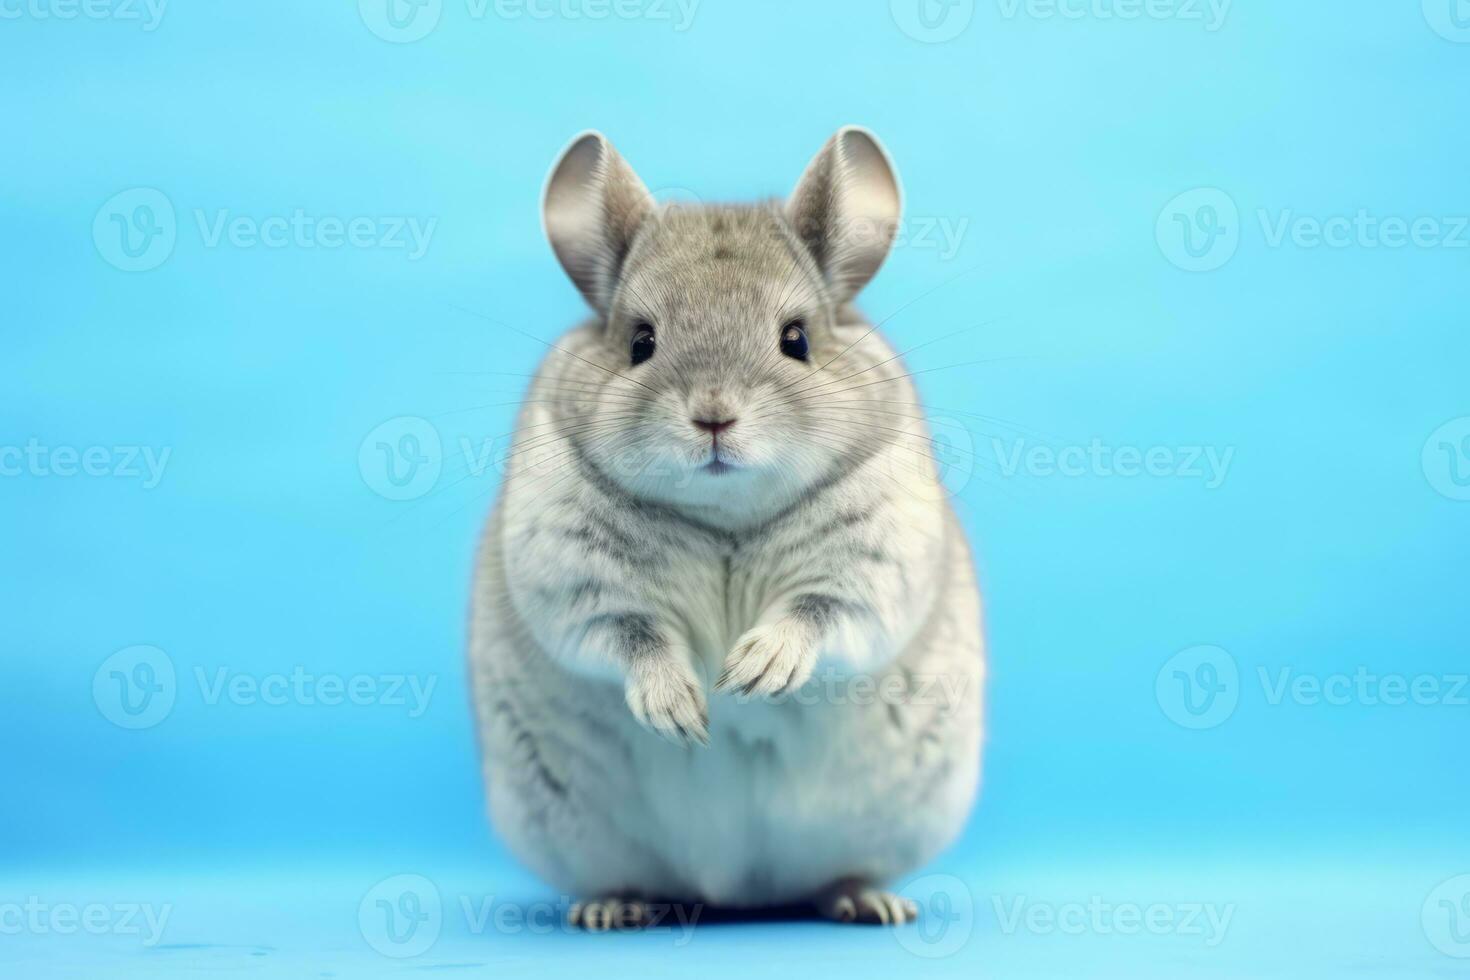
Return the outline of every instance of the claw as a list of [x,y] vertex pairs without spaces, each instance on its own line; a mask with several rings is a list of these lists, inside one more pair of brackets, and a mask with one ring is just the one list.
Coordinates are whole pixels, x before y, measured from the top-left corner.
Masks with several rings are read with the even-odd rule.
[[675,659],[660,659],[640,666],[630,673],[626,681],[625,698],[630,711],[642,726],[663,737],[682,745],[708,745],[708,714],[704,695],[693,679],[688,667]]
[[859,880],[851,879],[836,884],[819,896],[815,903],[818,912],[832,920],[845,923],[861,923],[898,926],[918,920],[918,905],[911,900],[887,891],[869,886]]
[[779,622],[753,628],[737,641],[715,686],[717,691],[732,692],[743,698],[760,695],[778,696],[795,689],[809,678],[814,666],[814,656],[803,631],[788,624]]
[[655,913],[646,903],[639,901],[626,901],[613,897],[574,903],[568,911],[568,924],[573,928],[578,928],[590,932],[597,932],[637,930],[655,924]]

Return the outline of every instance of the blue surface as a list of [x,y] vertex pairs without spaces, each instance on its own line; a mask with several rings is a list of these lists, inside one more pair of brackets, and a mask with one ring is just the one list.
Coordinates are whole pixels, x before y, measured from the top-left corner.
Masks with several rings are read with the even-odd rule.
[[[619,5],[647,16],[539,17],[524,5],[432,0],[415,21],[364,3],[169,4],[158,21],[134,4],[0,3],[4,146],[0,529],[5,615],[0,691],[5,797],[0,809],[0,972],[15,977],[256,975],[358,977],[457,967],[465,975],[575,975],[619,960],[656,975],[930,971],[977,976],[1447,977],[1470,974],[1466,578],[1470,523],[1470,196],[1463,97],[1470,79],[1470,10],[1464,2],[1358,3],[1199,3],[1012,2],[945,5],[745,2]],[[928,926],[893,934],[797,921],[710,925],[691,935],[587,937],[481,925],[471,912],[559,900],[516,867],[486,828],[461,666],[472,545],[499,476],[483,447],[504,447],[518,394],[544,347],[583,310],[540,236],[537,195],[550,160],[575,131],[602,128],[662,197],[743,198],[784,193],[831,130],[854,121],[880,133],[906,179],[906,239],[862,300],[909,356],[946,439],[939,449],[983,569],[992,660],[986,786],[964,840],[905,886],[929,908]],[[422,932],[383,932],[418,900]]]

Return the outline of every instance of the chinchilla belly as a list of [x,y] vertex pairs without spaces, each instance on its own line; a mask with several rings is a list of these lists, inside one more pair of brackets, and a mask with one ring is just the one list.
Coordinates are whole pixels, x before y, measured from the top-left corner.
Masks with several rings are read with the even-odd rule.
[[[482,601],[476,607],[471,657],[492,821],[517,857],[569,897],[621,894],[740,907],[799,902],[836,879],[854,876],[889,882],[930,859],[957,835],[969,811],[979,776],[982,662],[978,601],[967,563],[951,581],[926,626],[897,660],[879,674],[847,678],[821,668],[804,689],[778,703],[712,696],[710,745],[682,748],[640,729],[626,708],[620,684],[571,675],[538,652],[506,604]],[[495,582],[481,582],[480,596],[495,594]]]

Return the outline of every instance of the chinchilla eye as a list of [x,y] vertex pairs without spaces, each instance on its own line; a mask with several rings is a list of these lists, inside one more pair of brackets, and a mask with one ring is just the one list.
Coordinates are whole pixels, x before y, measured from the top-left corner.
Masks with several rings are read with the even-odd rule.
[[801,361],[807,361],[809,348],[804,321],[798,318],[786,324],[782,331],[780,342],[780,350],[785,355]]
[[653,356],[655,349],[654,330],[650,324],[644,322],[638,324],[634,332],[630,346],[630,357],[632,365],[637,365],[646,361]]

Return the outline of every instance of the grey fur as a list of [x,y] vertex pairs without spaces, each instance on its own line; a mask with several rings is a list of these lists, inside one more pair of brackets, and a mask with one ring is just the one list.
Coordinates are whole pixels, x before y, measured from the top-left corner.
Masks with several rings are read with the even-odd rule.
[[[923,414],[900,357],[848,301],[879,268],[897,220],[899,189],[879,143],[864,130],[844,129],[816,156],[789,202],[735,207],[655,207],[631,169],[600,135],[581,136],[551,174],[545,225],[555,251],[598,315],[558,340],[531,386],[501,497],[485,529],[475,583],[470,658],[492,816],[513,851],[558,887],[584,898],[625,897],[745,906],[809,900],[834,917],[862,908],[902,910],[874,889],[933,856],[962,826],[978,782],[983,665],[979,605],[967,545],[935,473]],[[780,330],[796,319],[805,324],[811,355],[804,363],[779,353]],[[628,344],[642,323],[654,326],[655,355],[632,366]],[[861,702],[854,679],[904,689],[904,698]],[[691,420],[736,419],[715,441]],[[914,696],[927,678],[947,693],[937,701]],[[851,688],[840,696],[823,686],[834,678]]]

